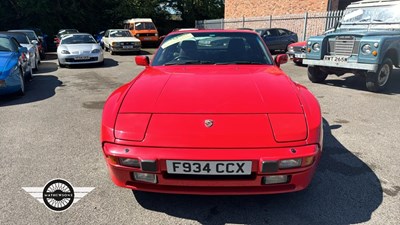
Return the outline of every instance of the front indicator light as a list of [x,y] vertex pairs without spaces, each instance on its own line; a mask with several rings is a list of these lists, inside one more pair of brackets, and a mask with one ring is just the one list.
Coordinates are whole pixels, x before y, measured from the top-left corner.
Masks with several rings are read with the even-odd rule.
[[377,56],[378,54],[378,52],[377,51],[373,51],[372,54],[373,56]]
[[303,166],[307,166],[311,165],[314,161],[314,156],[309,156],[304,158],[303,159]]
[[151,183],[157,183],[157,176],[155,174],[145,173],[138,172],[134,172],[133,175],[134,175],[134,179],[138,181],[141,181]]
[[287,183],[289,179],[288,175],[275,175],[271,176],[264,176],[262,179],[262,184],[278,184]]
[[279,167],[280,169],[284,169],[300,167],[302,163],[302,159],[300,158],[296,158],[298,159],[291,159],[283,160],[279,161]]
[[309,54],[311,52],[311,48],[308,48],[307,51]]
[[108,155],[110,156],[106,156],[106,160],[111,164],[114,165],[118,164],[118,158],[114,156]]
[[140,168],[140,163],[138,159],[126,158],[119,158],[119,163],[124,166],[139,168]]

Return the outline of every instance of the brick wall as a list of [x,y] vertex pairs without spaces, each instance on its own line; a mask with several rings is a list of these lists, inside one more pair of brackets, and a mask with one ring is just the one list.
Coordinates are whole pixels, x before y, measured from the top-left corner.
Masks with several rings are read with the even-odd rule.
[[[329,0],[225,0],[225,19],[233,18],[250,17],[262,17],[272,15],[301,14],[307,12],[326,12],[328,8],[328,4]],[[340,0],[333,0],[331,9],[333,10],[337,9],[338,1]]]

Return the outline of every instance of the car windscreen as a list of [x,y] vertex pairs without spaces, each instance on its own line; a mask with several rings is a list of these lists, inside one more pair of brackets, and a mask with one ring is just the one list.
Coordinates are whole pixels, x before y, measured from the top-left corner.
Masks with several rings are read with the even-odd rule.
[[400,10],[400,4],[396,4],[398,5],[384,6],[375,7],[355,8],[351,8],[346,10],[342,19],[341,24],[355,24],[376,23],[376,24],[383,23],[400,23],[400,14],[398,13]]
[[111,31],[110,33],[110,37],[132,37],[131,33],[128,31],[122,31],[114,30],[116,31]]
[[261,38],[256,33],[238,32],[195,32],[191,33],[178,33],[167,36],[160,46],[153,60],[152,66],[171,65],[194,64],[217,64],[221,65],[232,64],[242,64],[257,65],[261,64],[272,65],[273,61],[270,56]]
[[136,22],[135,25],[135,30],[154,30],[156,29],[154,24],[151,22]]
[[26,35],[20,34],[18,35],[11,35],[21,44],[30,44],[29,41],[29,40]]
[[0,37],[0,51],[2,51],[11,52],[13,48],[12,45],[11,41],[7,38],[3,37]]
[[62,41],[61,39],[61,44],[89,44],[97,43],[91,35],[66,35],[68,36],[63,36]]

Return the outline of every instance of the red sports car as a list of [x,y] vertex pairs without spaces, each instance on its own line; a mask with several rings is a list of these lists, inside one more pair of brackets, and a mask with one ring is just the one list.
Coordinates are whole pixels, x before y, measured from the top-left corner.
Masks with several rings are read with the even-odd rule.
[[306,56],[306,50],[307,46],[306,41],[301,41],[303,42],[299,42],[293,43],[288,46],[287,53],[292,60],[293,58],[293,62],[297,65],[302,65],[303,60]]
[[129,83],[124,85],[113,92],[105,103],[102,120],[101,141],[103,151],[113,183],[119,186],[142,191],[167,193],[215,195],[264,194],[290,192],[302,190],[308,186],[314,174],[322,152],[322,128],[320,107],[316,98],[303,86],[294,82],[279,68],[280,64],[287,62],[287,54],[279,55],[273,59],[263,41],[256,32],[242,30],[194,30],[172,32],[163,40],[151,63],[147,56],[136,56],[136,64],[145,66],[145,70]]

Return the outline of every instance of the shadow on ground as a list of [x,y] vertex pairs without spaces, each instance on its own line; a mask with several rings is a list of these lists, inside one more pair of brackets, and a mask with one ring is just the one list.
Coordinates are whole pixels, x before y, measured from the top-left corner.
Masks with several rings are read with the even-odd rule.
[[[366,80],[364,76],[359,76],[351,74],[351,75],[346,74],[342,77],[338,79],[331,79],[335,77],[335,75],[329,75],[325,81],[324,82],[326,85],[339,87],[352,89],[364,91],[368,91],[365,84]],[[399,69],[395,69],[392,73],[390,79],[387,84],[387,87],[382,91],[379,93],[389,95],[400,94],[400,71]]]
[[[294,193],[273,195],[247,196],[204,196],[159,194],[140,192],[133,192],[137,202],[143,207],[149,210],[165,213],[172,216],[197,221],[203,224],[223,224],[227,223],[242,224],[326,224],[349,224],[360,223],[370,220],[371,215],[379,206],[382,202],[383,196],[381,184],[377,177],[370,167],[344,147],[331,133],[331,129],[339,129],[341,125],[330,125],[324,119],[324,151],[319,166],[311,184],[306,190]],[[352,149],[353,153],[358,150]]]
[[63,86],[61,81],[56,76],[50,75],[43,75],[35,77],[32,81],[27,83],[25,95],[21,97],[13,95],[0,96],[0,107],[5,106],[16,105],[34,102],[44,100],[51,97],[55,95],[55,89],[58,87]]

